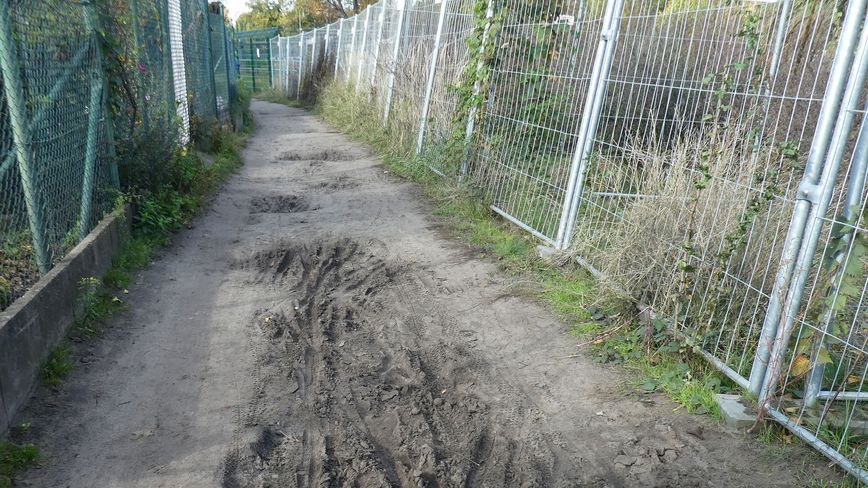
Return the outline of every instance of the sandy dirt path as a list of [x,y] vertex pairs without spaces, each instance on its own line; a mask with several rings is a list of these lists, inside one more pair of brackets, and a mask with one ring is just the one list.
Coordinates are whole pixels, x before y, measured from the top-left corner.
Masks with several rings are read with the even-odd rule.
[[661,395],[638,395],[624,385],[624,371],[583,357],[558,359],[575,354],[575,341],[565,335],[566,326],[534,300],[512,295],[509,279],[444,234],[415,185],[390,176],[371,153],[301,110],[255,101],[253,108],[258,127],[244,152],[245,166],[222,190],[209,209],[139,276],[129,295],[129,309],[115,317],[105,335],[87,347],[79,366],[58,392],[38,391],[20,420],[30,422],[44,458],[42,467],[23,474],[21,485],[53,487],[285,487],[474,486],[501,487],[593,486],[728,487],[804,486],[808,478],[835,476],[806,448],[769,448],[706,418],[683,413]]

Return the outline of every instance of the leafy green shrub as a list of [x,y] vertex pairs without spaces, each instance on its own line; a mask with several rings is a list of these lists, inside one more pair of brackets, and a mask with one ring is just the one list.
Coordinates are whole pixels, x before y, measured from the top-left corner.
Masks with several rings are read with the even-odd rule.
[[172,188],[166,188],[156,193],[149,195],[142,199],[136,217],[136,226],[146,234],[156,236],[167,236],[182,225],[185,221],[187,216],[195,206],[192,196],[182,194]]

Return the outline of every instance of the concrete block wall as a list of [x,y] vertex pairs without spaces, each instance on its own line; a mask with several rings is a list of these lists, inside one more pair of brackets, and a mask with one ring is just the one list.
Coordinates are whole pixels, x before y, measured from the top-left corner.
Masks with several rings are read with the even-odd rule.
[[78,305],[80,279],[88,277],[100,277],[110,268],[113,258],[129,236],[131,216],[129,206],[117,210],[104,219],[96,228],[47,274],[40,279],[28,292],[0,314],[0,435],[4,434],[11,425],[16,414],[26,402],[37,382],[40,367],[50,351],[62,341],[69,326],[73,323]]

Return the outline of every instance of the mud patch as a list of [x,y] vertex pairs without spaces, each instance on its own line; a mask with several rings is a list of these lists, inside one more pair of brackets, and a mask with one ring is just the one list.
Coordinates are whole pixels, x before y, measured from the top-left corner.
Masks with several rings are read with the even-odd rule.
[[346,161],[356,159],[354,156],[338,150],[328,149],[327,150],[308,152],[287,151],[280,154],[278,158],[279,161],[306,161],[310,160],[331,161]]
[[[552,486],[553,481],[570,478],[560,468],[574,465],[547,434],[533,431],[541,413],[531,405],[513,404],[507,410],[492,407],[478,385],[497,385],[498,394],[511,389],[490,375],[487,367],[463,343],[451,341],[444,329],[451,319],[407,308],[407,296],[428,296],[433,291],[423,272],[386,258],[385,246],[377,240],[360,243],[347,238],[303,245],[288,243],[255,253],[238,264],[251,272],[251,280],[287,291],[281,305],[255,313],[251,325],[268,340],[268,350],[259,354],[264,386],[250,407],[249,425],[281,426],[279,432],[263,433],[261,428],[247,434],[255,440],[242,444],[225,459],[224,486],[259,487],[262,480],[272,480],[272,486]],[[267,411],[261,405],[277,406]]]
[[325,163],[322,161],[316,160],[310,162],[304,169],[304,174],[308,176],[313,175],[320,172],[324,167]]
[[305,211],[310,208],[303,198],[293,195],[274,195],[270,196],[258,197],[251,200],[250,205],[250,209],[251,213],[288,213]]
[[356,188],[360,185],[359,181],[344,175],[342,175],[334,179],[309,185],[308,188],[309,190],[327,194]]

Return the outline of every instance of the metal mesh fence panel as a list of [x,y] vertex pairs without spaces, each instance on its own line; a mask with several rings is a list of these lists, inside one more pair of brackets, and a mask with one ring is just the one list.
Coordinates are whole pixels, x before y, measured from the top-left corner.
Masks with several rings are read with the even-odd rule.
[[[741,381],[749,375],[765,303],[770,291],[769,271],[789,212],[793,187],[792,166],[798,162],[781,158],[780,147],[790,143],[792,134],[764,134],[770,80],[765,79],[775,37],[778,7],[715,3],[699,8],[662,12],[639,2],[627,2],[620,20],[619,35],[596,135],[582,155],[585,178],[572,248],[615,283],[665,316],[677,318],[672,325],[682,331],[689,339],[732,369],[731,375]],[[754,28],[749,33],[743,29],[748,15]],[[802,100],[809,100],[812,93],[802,93]]]
[[[669,328],[742,388],[757,396],[761,409],[863,481],[868,481],[866,463],[866,345],[864,293],[868,286],[868,245],[863,222],[868,166],[865,78],[868,73],[867,0],[736,2],[721,0],[696,2],[621,0],[560,2],[437,0],[410,2],[383,0],[353,17],[336,22],[334,74],[377,108],[400,146],[419,153],[432,170],[447,176],[466,176],[497,213],[580,262],[607,284],[634,297],[656,327]],[[281,55],[291,75],[301,81],[313,67],[310,32],[289,38]],[[473,105],[457,155],[445,144],[461,140],[462,116],[455,89],[468,72],[486,76],[472,86]],[[474,35],[473,44],[491,52],[471,54],[466,41]],[[482,8],[487,8],[484,30],[479,23]]]
[[[552,13],[545,6],[516,1],[505,4],[506,14],[496,44],[501,46],[492,65],[491,90],[481,116],[485,122],[480,131],[476,160],[471,162],[470,168],[476,180],[489,194],[494,209],[547,242],[555,243],[569,183],[571,159],[579,138],[580,123],[594,67],[595,49],[604,21],[603,4],[578,2],[552,23]],[[526,100],[532,103],[516,103],[516,100]]]
[[423,133],[419,136],[428,150],[426,155],[433,169],[442,174],[457,175],[459,170],[460,154],[446,149],[444,143],[453,141],[453,137],[462,135],[455,133],[455,118],[458,113],[457,96],[454,88],[460,84],[464,69],[468,61],[467,37],[471,34],[473,27],[473,2],[469,0],[445,0],[446,4],[439,48],[432,79],[430,70],[429,77],[431,88],[427,118]]
[[265,31],[251,31],[238,33],[239,38],[238,43],[239,69],[240,80],[253,91],[257,92],[272,85],[272,79],[273,73],[271,59],[271,40],[276,30],[267,30]]

